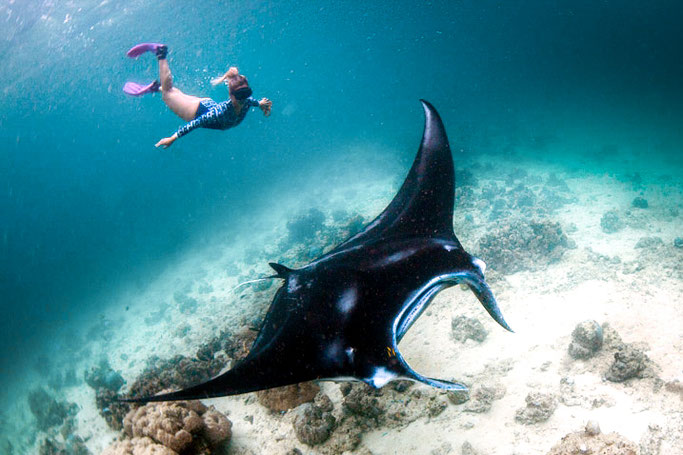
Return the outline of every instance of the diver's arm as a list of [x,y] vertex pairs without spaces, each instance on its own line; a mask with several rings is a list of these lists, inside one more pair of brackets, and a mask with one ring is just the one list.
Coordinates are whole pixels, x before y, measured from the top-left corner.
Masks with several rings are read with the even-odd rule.
[[237,67],[231,67],[228,71],[221,76],[213,79],[211,80],[211,84],[214,86],[218,85],[223,82],[239,74]]
[[173,144],[178,138],[183,136],[195,129],[203,126],[209,123],[213,119],[215,119],[220,113],[218,108],[212,108],[207,112],[182,126],[171,136],[160,140],[155,146],[158,147],[166,148]]

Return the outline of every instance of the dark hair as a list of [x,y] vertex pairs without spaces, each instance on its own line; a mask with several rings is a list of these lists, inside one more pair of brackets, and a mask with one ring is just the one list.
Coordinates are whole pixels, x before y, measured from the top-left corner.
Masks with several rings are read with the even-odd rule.
[[241,101],[251,96],[252,92],[251,88],[250,88],[246,77],[242,75],[237,75],[229,81],[229,93],[237,99]]

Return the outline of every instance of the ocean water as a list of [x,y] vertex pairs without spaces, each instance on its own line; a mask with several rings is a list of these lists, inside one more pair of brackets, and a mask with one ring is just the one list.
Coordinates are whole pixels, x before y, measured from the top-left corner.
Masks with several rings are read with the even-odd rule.
[[[268,272],[268,260],[300,261],[334,245],[335,235],[294,238],[291,223],[310,209],[320,210],[327,226],[340,227],[357,213],[367,222],[380,212],[396,191],[412,161],[422,133],[421,97],[435,104],[446,125],[456,166],[480,181],[456,205],[456,232],[468,251],[483,254],[482,238],[496,229],[538,217],[559,223],[572,245],[557,263],[505,269],[506,257],[484,258],[498,278],[493,286],[505,314],[518,323],[519,350],[507,349],[503,333],[450,365],[446,354],[438,363],[421,352],[434,324],[452,317],[447,300],[434,302],[437,308],[405,343],[415,348],[414,361],[438,377],[459,374],[457,361],[471,366],[473,379],[480,359],[508,359],[533,346],[530,333],[540,334],[539,348],[558,369],[547,387],[559,388],[560,377],[590,372],[560,369],[573,326],[585,319],[615,323],[624,341],[648,344],[661,384],[615,390],[614,405],[600,408],[597,419],[643,446],[649,426],[671,418],[669,403],[647,409],[649,420],[642,420],[626,395],[642,405],[650,398],[640,388],[665,390],[674,404],[682,356],[680,304],[683,232],[683,7],[675,1],[558,1],[306,2],[214,1],[192,2],[0,0],[0,384],[0,452],[37,453],[46,436],[64,442],[58,424],[40,430],[27,396],[38,387],[79,407],[71,433],[83,439],[91,453],[99,453],[117,437],[96,408],[94,391],[83,381],[84,373],[104,359],[131,384],[150,356],[191,355],[212,334],[257,322],[272,295],[237,297],[221,290]],[[208,82],[234,64],[248,77],[255,96],[273,100],[273,114],[267,118],[254,108],[239,127],[226,131],[196,130],[163,151],[153,146],[183,123],[154,95],[131,99],[120,90],[126,81],[148,82],[156,79],[156,59],[148,53],[133,61],[124,54],[133,44],[146,41],[166,42],[176,86],[188,93],[225,100],[227,91]],[[476,413],[472,428],[460,423],[453,433],[444,421],[375,427],[355,452],[398,453],[415,441],[434,439],[410,450],[416,453],[459,453],[464,440],[439,436],[458,432],[487,453],[545,453],[566,434],[578,429],[590,406],[576,418],[566,398],[547,428],[520,428],[533,434],[526,439],[509,429],[499,445],[477,435],[499,431],[501,423]],[[330,453],[334,449],[307,446],[296,440],[290,421],[255,412],[252,403],[223,401],[221,410],[230,409],[235,437],[230,453],[284,453],[295,446],[307,453]],[[262,429],[277,428],[283,438],[243,433],[244,416],[256,413]],[[554,206],[543,206],[542,190],[557,178],[567,184]],[[558,307],[526,306],[525,295],[553,294]],[[491,184],[508,203],[501,218],[490,212],[496,196],[485,196]],[[528,390],[507,384],[511,410],[522,405]],[[528,386],[540,372],[517,365],[517,384]],[[610,209],[623,221],[614,232],[600,223]],[[178,311],[177,291],[196,300],[194,309]],[[659,441],[664,450],[681,441],[680,427]],[[431,341],[445,351],[461,349],[446,335]],[[590,289],[581,286],[597,277],[586,264],[599,265],[601,285]],[[513,198],[525,191],[532,192],[531,212]],[[611,426],[607,409],[634,418]],[[633,247],[641,238],[654,238],[646,254]],[[597,313],[583,306],[586,296],[596,298]],[[539,307],[563,320],[553,327]],[[397,432],[394,445],[381,439],[384,432]],[[648,200],[648,208],[631,205],[638,196]],[[341,395],[327,390],[340,410]],[[143,324],[154,313],[159,321]]]

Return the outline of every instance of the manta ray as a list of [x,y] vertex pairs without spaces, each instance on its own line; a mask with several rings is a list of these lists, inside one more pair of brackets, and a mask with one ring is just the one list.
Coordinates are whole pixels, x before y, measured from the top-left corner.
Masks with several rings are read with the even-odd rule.
[[470,288],[492,318],[505,329],[512,331],[503,318],[493,294],[484,278],[485,262],[465,252],[453,230],[455,177],[453,160],[444,126],[438,113],[429,102],[421,100],[425,115],[424,133],[417,155],[401,188],[383,212],[359,232],[302,268],[294,269],[275,263],[269,264],[284,282],[276,293],[248,355],[227,371],[205,382],[179,391],[125,400],[131,402],[143,402],[199,399],[241,394],[314,380],[358,380],[378,389],[396,379],[412,380],[447,390],[468,390],[463,384],[423,376],[413,370],[405,361],[398,348],[398,344],[411,326],[441,290],[459,284],[465,284]]

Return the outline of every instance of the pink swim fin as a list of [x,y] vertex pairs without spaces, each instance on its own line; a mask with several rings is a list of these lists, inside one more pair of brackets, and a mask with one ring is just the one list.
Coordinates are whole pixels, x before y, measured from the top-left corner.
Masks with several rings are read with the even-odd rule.
[[126,94],[133,96],[141,96],[145,94],[150,93],[158,92],[160,89],[160,83],[156,80],[151,83],[146,85],[139,84],[134,82],[128,82],[124,85],[123,90]]
[[150,51],[156,53],[158,49],[164,45],[160,43],[140,43],[131,48],[127,53],[127,56],[131,58],[136,58],[146,52]]

